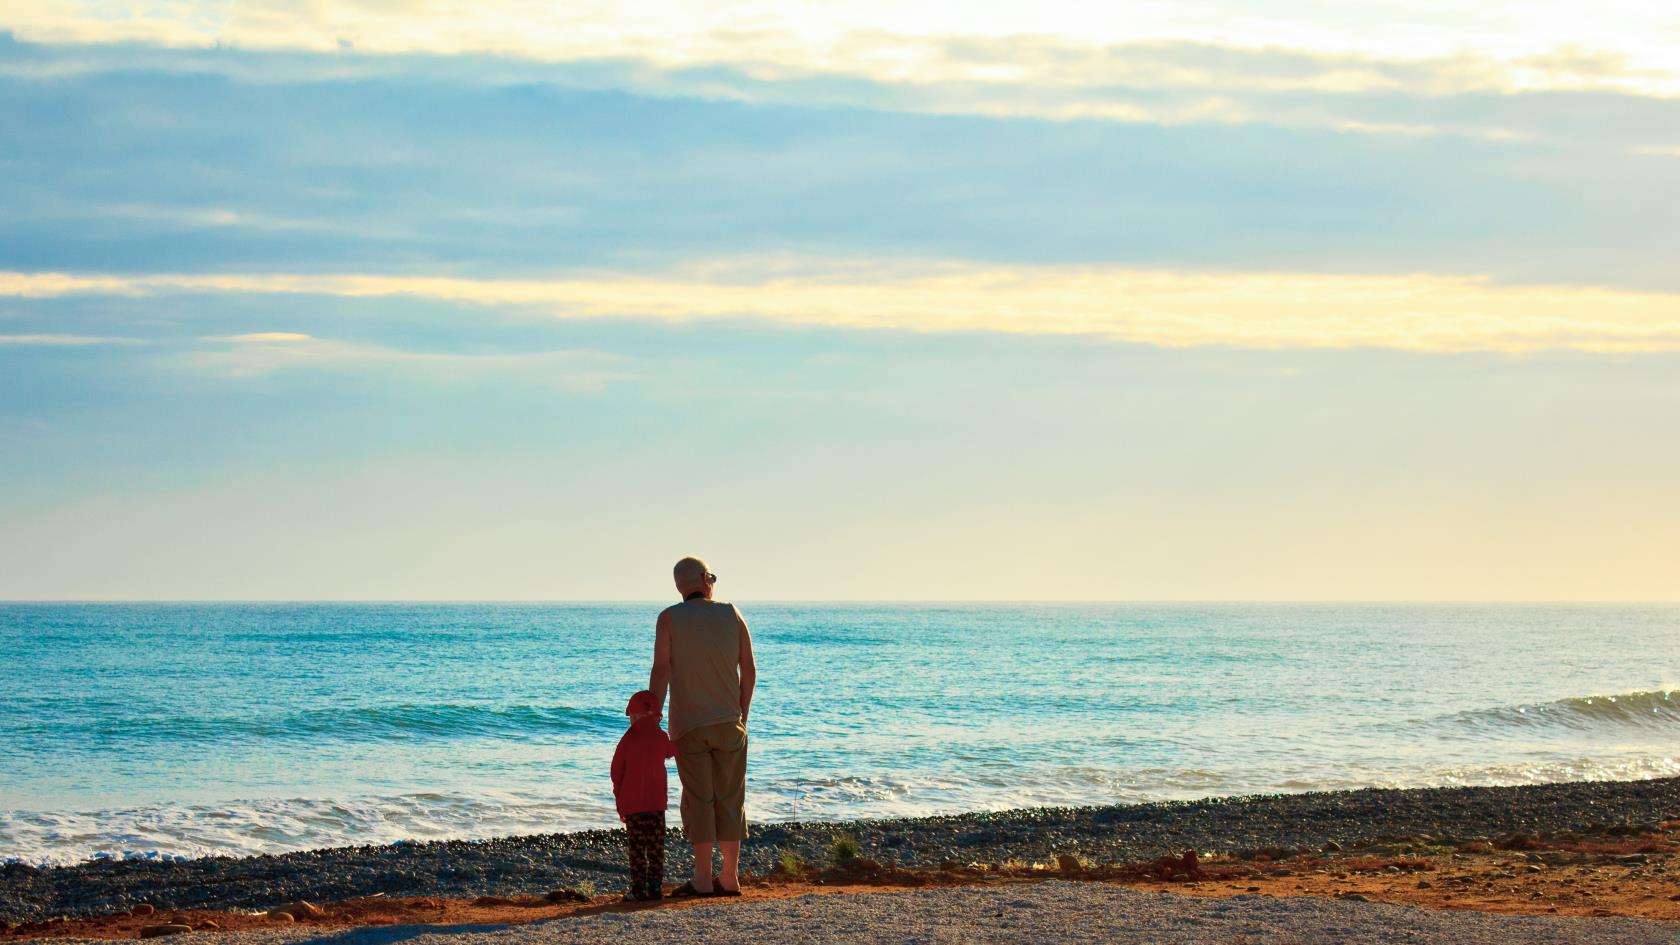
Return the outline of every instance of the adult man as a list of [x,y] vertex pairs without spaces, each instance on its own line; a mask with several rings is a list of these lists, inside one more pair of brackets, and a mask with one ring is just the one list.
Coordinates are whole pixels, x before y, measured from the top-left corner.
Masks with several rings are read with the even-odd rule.
[[[648,687],[660,707],[670,689],[669,733],[677,748],[677,767],[683,790],[680,807],[685,834],[694,848],[694,875],[673,896],[739,896],[738,868],[740,844],[745,835],[744,803],[748,713],[757,675],[748,625],[733,604],[712,599],[716,577],[699,558],[687,557],[676,563],[672,575],[683,601],[664,610],[658,618],[653,666]],[[720,848],[723,864],[715,882],[711,871],[714,843]]]

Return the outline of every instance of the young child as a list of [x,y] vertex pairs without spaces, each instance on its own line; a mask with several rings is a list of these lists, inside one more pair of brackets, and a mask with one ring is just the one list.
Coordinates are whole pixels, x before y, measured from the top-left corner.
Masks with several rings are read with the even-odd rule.
[[664,855],[666,834],[665,812],[668,806],[666,760],[675,756],[675,748],[660,724],[660,715],[651,692],[643,689],[631,697],[626,709],[631,725],[619,742],[610,767],[617,809],[621,820],[625,823],[631,883],[624,901],[657,901],[663,898]]

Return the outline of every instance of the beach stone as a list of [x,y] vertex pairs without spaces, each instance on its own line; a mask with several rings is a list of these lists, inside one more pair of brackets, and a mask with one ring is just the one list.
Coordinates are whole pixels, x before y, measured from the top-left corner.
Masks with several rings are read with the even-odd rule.
[[266,914],[269,918],[286,923],[295,922],[296,918],[291,912],[279,909],[273,910]]
[[558,888],[548,892],[544,898],[550,902],[566,902],[570,901],[581,902],[588,902],[590,898],[578,891],[568,888]]
[[308,901],[299,900],[280,908],[281,910],[292,914],[296,919],[309,918],[319,918],[325,916],[325,911],[320,907]]
[[1343,852],[1343,846],[1335,840],[1328,840],[1323,846],[1323,852]]
[[151,938],[192,932],[191,926],[183,924],[171,923],[165,923],[143,926],[138,933],[143,938]]
[[1075,872],[1082,869],[1078,857],[1073,855],[1064,854],[1058,856],[1056,861],[1059,869],[1063,872]]
[[133,907],[131,911],[131,915],[140,916],[153,915],[157,909],[149,904],[141,903]]
[[512,900],[502,897],[485,895],[476,898],[472,904],[476,907],[486,907],[509,906],[517,904]]

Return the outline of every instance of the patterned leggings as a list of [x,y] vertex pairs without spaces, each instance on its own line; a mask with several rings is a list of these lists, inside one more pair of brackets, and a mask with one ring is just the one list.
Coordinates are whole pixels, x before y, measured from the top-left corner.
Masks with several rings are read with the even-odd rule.
[[650,895],[661,890],[664,877],[664,863],[666,832],[665,814],[661,812],[629,814],[626,819],[626,841],[630,871],[631,891]]

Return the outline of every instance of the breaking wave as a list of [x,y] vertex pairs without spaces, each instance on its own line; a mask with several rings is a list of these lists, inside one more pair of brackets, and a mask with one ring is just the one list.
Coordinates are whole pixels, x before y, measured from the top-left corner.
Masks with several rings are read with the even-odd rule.
[[1663,728],[1680,725],[1680,690],[1658,690],[1570,698],[1549,702],[1506,706],[1455,713],[1441,720],[1468,735],[1482,737],[1504,733],[1532,733],[1545,730],[1592,731],[1618,727]]

